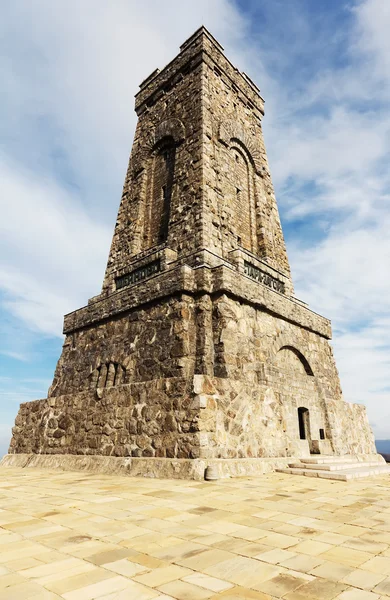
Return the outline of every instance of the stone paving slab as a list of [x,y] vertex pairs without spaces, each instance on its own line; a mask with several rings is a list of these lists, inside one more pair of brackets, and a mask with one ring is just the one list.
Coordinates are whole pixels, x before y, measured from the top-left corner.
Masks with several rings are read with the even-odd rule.
[[85,600],[97,598],[104,600],[276,600],[383,600],[390,598],[390,477],[386,475],[347,483],[317,478],[297,477],[274,473],[255,478],[243,478],[213,482],[166,480],[17,468],[2,468],[0,472],[0,600]]

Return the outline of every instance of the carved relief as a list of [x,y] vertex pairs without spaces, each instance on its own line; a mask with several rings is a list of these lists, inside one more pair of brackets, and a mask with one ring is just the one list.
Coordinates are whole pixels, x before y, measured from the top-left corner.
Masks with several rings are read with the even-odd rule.
[[158,144],[162,139],[166,137],[170,137],[174,140],[175,144],[179,144],[186,136],[184,124],[178,119],[169,119],[161,122],[156,128],[154,134],[154,145]]
[[185,139],[186,135],[185,128],[182,122],[178,119],[168,119],[159,123],[155,128],[153,133],[149,134],[145,141],[145,137],[142,146],[135,141],[133,146],[129,170],[131,178],[135,178],[142,170],[146,168],[148,160],[154,150],[164,138],[171,138],[174,142],[175,146],[179,144]]
[[218,135],[219,140],[229,145],[231,141],[236,141],[242,145],[249,154],[256,172],[261,176],[264,168],[262,164],[261,150],[256,141],[255,136],[248,134],[244,126],[232,119],[227,119],[220,123]]
[[116,386],[125,382],[126,370],[122,365],[116,362],[111,361],[100,365],[95,369],[94,369],[90,375],[90,389],[95,390],[93,389],[101,390],[105,388]]

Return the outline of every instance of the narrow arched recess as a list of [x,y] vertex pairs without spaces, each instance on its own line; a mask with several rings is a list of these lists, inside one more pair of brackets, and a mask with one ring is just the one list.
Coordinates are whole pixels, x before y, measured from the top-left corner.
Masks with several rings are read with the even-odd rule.
[[288,350],[294,353],[301,363],[302,364],[307,375],[311,376],[315,376],[314,375],[313,371],[309,363],[303,354],[296,348],[292,346],[286,345],[285,345],[280,348],[279,348],[278,352],[282,351],[283,350]]

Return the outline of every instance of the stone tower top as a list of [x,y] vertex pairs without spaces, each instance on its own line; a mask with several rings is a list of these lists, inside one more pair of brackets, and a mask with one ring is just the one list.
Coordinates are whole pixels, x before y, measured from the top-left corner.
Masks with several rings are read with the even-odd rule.
[[196,59],[203,53],[209,60],[214,63],[216,68],[222,69],[225,75],[247,98],[247,102],[252,102],[262,116],[264,112],[264,101],[260,94],[260,90],[244,72],[240,72],[226,57],[223,53],[224,49],[203,25],[180,46],[180,54],[161,70],[157,68],[140,84],[140,90],[136,95],[136,106],[137,115],[144,107],[145,102],[152,103],[162,94],[166,93],[166,87],[171,85],[171,81],[174,74],[179,77],[197,64]]
[[238,269],[252,269],[248,275],[272,278],[274,289],[288,295],[293,294],[289,265],[265,150],[261,125],[264,109],[264,102],[257,87],[246,74],[239,72],[224,55],[222,45],[202,26],[181,46],[179,54],[161,70],[156,70],[141,83],[135,102],[138,121],[103,286],[103,294],[110,294],[130,282],[138,267],[151,264],[149,276],[173,263],[192,266],[207,265],[211,267],[226,264]]

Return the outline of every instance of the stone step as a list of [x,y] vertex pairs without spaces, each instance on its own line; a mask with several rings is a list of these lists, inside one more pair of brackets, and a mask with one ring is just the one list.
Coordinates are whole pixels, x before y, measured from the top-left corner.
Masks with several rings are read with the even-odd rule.
[[313,470],[336,471],[354,468],[358,468],[362,466],[367,467],[383,466],[385,464],[378,461],[374,461],[360,462],[355,460],[350,462],[337,462],[333,463],[313,464],[304,463],[303,461],[289,464],[289,468],[308,469]]
[[301,463],[310,464],[322,464],[345,463],[356,463],[356,458],[347,455],[345,456],[321,456],[317,457],[303,458],[299,459]]
[[276,469],[277,472],[296,475],[300,475],[342,481],[347,481],[359,478],[369,477],[379,475],[390,474],[390,466],[388,465],[379,463],[378,466],[366,466],[363,462],[356,466],[356,464],[351,468],[338,471],[329,471],[321,469],[293,468]]

